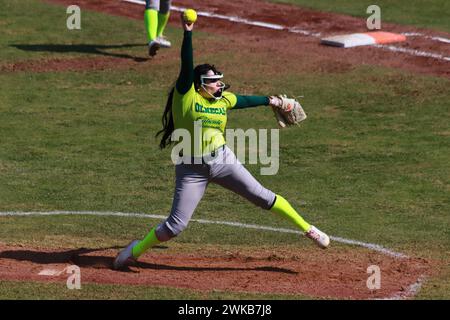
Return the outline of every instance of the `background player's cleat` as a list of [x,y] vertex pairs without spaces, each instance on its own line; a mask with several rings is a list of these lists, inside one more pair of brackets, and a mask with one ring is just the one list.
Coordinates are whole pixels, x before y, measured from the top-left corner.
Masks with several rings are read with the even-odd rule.
[[160,41],[157,37],[156,39],[149,42],[148,47],[148,52],[151,57],[155,56],[157,52],[160,48],[161,46]]
[[157,36],[157,39],[159,42],[161,48],[169,48],[171,47],[171,43],[167,38],[163,36],[159,36],[158,38]]
[[329,236],[312,225],[309,231],[305,233],[305,236],[311,239],[320,247],[324,249],[326,249],[328,246],[330,242]]
[[127,262],[136,261],[132,254],[132,250],[134,246],[135,246],[140,242],[137,240],[133,240],[128,246],[121,251],[119,253],[115,259],[113,265],[113,269],[117,270],[122,268],[127,265]]

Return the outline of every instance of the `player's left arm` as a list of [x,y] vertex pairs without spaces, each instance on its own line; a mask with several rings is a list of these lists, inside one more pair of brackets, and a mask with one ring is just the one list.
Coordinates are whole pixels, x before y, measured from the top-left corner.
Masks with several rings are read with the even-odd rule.
[[230,107],[233,109],[241,109],[260,106],[265,106],[269,105],[270,101],[269,97],[265,96],[243,95],[234,95],[235,97],[235,103]]
[[241,109],[260,106],[265,106],[269,105],[270,99],[269,101],[269,97],[265,96],[260,96],[248,95],[242,96],[244,95],[236,95],[237,100],[236,105],[232,108],[235,109]]

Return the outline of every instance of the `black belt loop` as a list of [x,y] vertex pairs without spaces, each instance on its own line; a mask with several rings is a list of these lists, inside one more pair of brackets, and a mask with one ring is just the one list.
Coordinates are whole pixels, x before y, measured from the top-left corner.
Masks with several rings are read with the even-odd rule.
[[[218,152],[221,148],[223,152],[224,149],[225,151],[225,144],[224,144],[218,148],[217,150]],[[211,156],[214,157],[215,157],[216,153],[216,150],[214,150],[211,152]]]

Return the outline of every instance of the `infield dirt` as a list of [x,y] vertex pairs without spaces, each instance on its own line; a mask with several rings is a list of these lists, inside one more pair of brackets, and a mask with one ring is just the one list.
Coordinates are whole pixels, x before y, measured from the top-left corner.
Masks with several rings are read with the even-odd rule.
[[[69,275],[63,270],[72,264],[81,267],[81,283],[117,284],[178,287],[206,291],[218,290],[234,292],[245,292],[301,295],[328,298],[364,299],[398,297],[408,298],[410,286],[415,284],[420,278],[429,274],[433,268],[431,262],[424,259],[408,258],[394,258],[360,248],[331,248],[325,255],[322,250],[310,248],[299,248],[295,250],[284,248],[256,250],[245,249],[237,251],[224,251],[219,248],[202,248],[195,252],[165,253],[160,250],[152,250],[145,254],[137,263],[122,271],[116,271],[111,268],[117,249],[73,249],[61,250],[0,245],[0,267],[2,280],[65,282]],[[373,264],[381,268],[381,289],[371,291],[367,286],[368,273],[367,268]],[[45,269],[60,271],[59,276],[44,276],[38,274]]]

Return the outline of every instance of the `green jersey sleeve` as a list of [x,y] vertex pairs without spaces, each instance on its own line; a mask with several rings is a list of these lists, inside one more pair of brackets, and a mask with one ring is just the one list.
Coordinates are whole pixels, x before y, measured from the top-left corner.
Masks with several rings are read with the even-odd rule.
[[249,96],[235,95],[236,99],[236,103],[233,107],[233,109],[241,109],[259,106],[264,105],[269,105],[269,98],[266,96]]
[[176,90],[182,95],[187,93],[191,88],[193,84],[194,80],[193,54],[192,37],[192,31],[185,31],[184,34],[182,46],[181,51],[181,68],[179,76],[176,83]]

